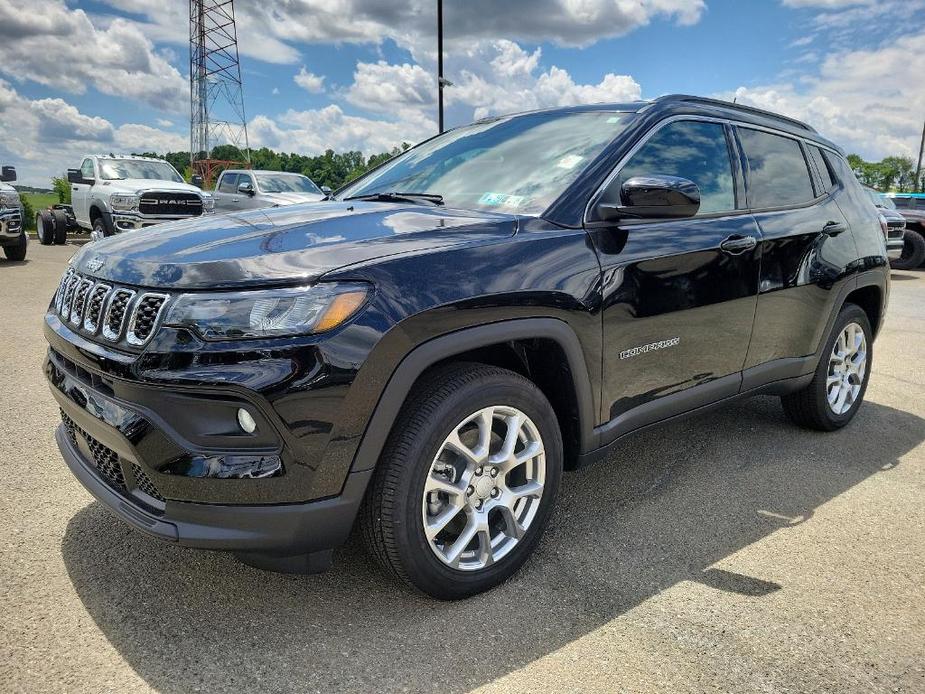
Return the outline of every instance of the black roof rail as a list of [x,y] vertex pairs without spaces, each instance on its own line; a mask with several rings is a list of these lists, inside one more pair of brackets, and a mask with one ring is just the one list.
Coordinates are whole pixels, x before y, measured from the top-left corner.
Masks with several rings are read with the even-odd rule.
[[659,97],[654,101],[660,102],[673,101],[688,102],[742,111],[772,119],[783,121],[809,132],[818,133],[813,127],[802,121],[759,108],[717,99],[681,94],[672,94]]

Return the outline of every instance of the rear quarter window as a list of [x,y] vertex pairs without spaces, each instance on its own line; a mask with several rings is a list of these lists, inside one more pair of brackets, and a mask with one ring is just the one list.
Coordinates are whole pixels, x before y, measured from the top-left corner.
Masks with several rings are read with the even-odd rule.
[[748,162],[749,176],[749,206],[757,209],[796,205],[811,202],[815,197],[809,170],[799,142],[794,139],[761,131],[740,127],[738,133]]

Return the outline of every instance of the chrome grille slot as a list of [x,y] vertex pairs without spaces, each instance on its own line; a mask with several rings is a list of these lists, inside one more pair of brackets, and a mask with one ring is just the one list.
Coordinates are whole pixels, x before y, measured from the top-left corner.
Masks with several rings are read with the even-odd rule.
[[143,345],[152,335],[156,326],[159,317],[166,303],[168,297],[164,294],[146,293],[141,295],[135,305],[131,320],[126,335],[126,341],[135,346]]
[[71,308],[68,319],[73,325],[81,326],[87,296],[94,283],[93,280],[85,279],[80,281],[75,289],[71,303]]
[[74,274],[74,270],[68,269],[62,278],[57,289],[54,301],[55,310],[60,314],[62,309],[63,299],[67,285],[71,278]]
[[102,328],[102,333],[103,337],[110,341],[118,341],[121,335],[126,316],[128,312],[130,302],[135,295],[135,291],[124,289],[118,289],[113,292],[108,304]]
[[75,289],[81,280],[81,278],[74,273],[68,280],[63,295],[61,308],[59,312],[62,318],[66,319],[70,314],[72,301]]
[[96,333],[99,327],[100,320],[107,297],[112,288],[108,285],[104,284],[97,284],[90,293],[87,302],[86,310],[83,325],[84,329],[92,334]]

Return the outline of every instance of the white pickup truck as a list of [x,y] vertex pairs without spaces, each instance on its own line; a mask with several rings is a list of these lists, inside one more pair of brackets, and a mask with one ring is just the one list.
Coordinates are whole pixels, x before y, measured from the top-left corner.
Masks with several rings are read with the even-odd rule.
[[135,156],[91,155],[84,158],[80,169],[68,169],[68,180],[71,185],[71,214],[67,222],[90,232],[93,240],[170,221],[211,213],[214,209],[214,200],[211,194],[185,182],[175,168],[165,160]]
[[12,166],[3,166],[0,170],[0,246],[2,246],[7,259],[18,261],[24,260],[27,248],[27,240],[22,223],[21,200],[17,191],[8,182],[16,181],[16,172]]

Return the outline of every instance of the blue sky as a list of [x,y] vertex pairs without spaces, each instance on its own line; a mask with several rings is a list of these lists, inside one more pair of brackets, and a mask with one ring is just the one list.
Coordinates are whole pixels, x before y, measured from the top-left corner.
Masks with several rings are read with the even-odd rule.
[[[446,76],[457,85],[447,90],[449,126],[486,114],[578,102],[649,98],[674,91],[733,98],[805,118],[845,148],[875,159],[888,154],[914,154],[925,114],[925,90],[913,75],[925,74],[925,0],[510,0],[506,2],[446,0]],[[0,0],[0,124],[7,135],[0,140],[0,158],[19,167],[22,181],[39,185],[89,151],[185,150],[188,137],[187,0]],[[435,127],[434,78],[434,2],[427,0],[387,3],[376,0],[237,0],[238,28],[251,144],[312,154],[331,148],[374,152],[431,135]]]

